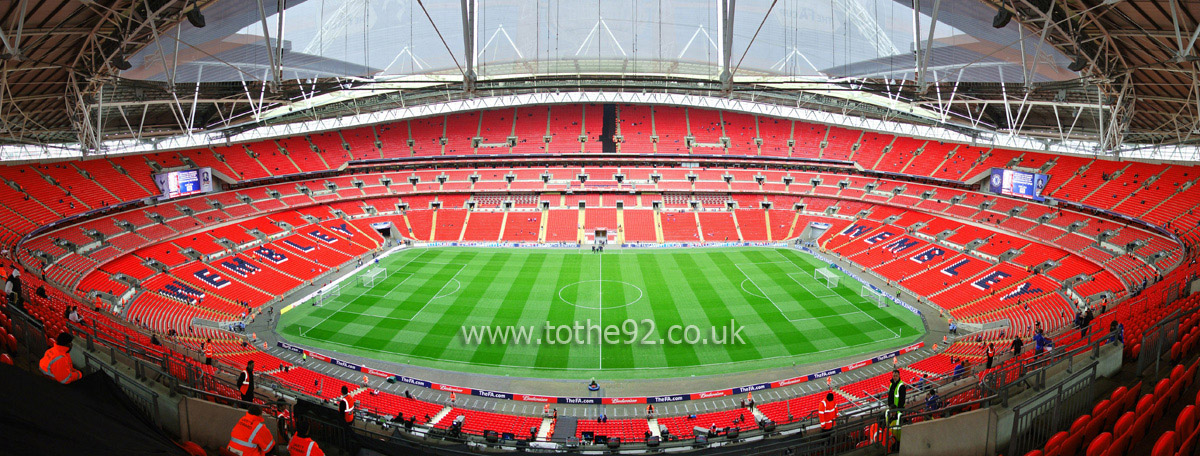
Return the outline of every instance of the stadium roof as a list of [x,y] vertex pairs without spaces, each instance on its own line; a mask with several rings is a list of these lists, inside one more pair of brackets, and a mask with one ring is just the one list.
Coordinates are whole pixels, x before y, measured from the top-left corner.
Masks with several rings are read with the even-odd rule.
[[[681,93],[750,100],[944,128],[986,142],[993,136],[1036,138],[1048,148],[1070,142],[1075,151],[1196,160],[1196,145],[1200,102],[1196,48],[1200,3],[1179,1],[1047,0],[706,0],[579,0],[561,1],[493,0],[13,0],[0,7],[0,139],[6,159],[119,151],[116,142],[150,145],[169,137],[235,134],[258,127],[486,96],[581,91]],[[1016,14],[1006,26],[994,28],[998,7]]]

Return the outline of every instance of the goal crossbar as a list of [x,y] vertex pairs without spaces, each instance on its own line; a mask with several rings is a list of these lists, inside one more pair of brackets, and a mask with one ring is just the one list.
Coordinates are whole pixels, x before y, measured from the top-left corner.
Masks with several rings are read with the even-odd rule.
[[365,286],[372,287],[380,281],[386,278],[387,274],[386,269],[379,267],[375,267],[367,270],[360,275],[360,283]]
[[828,268],[820,268],[814,270],[814,278],[820,283],[824,284],[830,288],[836,287],[840,282],[840,276],[839,276]]

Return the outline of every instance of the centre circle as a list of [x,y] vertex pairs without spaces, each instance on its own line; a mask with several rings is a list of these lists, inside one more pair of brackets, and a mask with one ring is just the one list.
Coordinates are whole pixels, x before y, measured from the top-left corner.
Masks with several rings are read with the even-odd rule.
[[[626,307],[640,301],[644,296],[644,292],[641,288],[627,282],[614,280],[602,280],[598,279],[575,282],[564,286],[558,291],[558,296],[563,302],[577,307],[591,309],[610,309]],[[618,289],[624,298],[617,298]],[[611,298],[603,296],[607,290]],[[571,295],[574,299],[567,299]]]

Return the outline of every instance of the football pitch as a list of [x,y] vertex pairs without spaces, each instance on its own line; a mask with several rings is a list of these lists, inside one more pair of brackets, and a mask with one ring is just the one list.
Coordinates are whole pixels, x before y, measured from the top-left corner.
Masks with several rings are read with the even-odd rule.
[[547,378],[637,379],[717,374],[807,364],[899,346],[917,340],[924,332],[920,317],[896,305],[882,308],[860,295],[862,284],[838,272],[840,280],[832,289],[813,271],[830,266],[799,251],[771,248],[630,249],[594,254],[587,250],[448,248],[411,248],[382,259],[377,266],[386,270],[371,283],[362,279],[372,267],[345,281],[337,296],[317,305],[305,301],[282,316],[277,330],[286,340],[315,348],[393,362],[472,373]]

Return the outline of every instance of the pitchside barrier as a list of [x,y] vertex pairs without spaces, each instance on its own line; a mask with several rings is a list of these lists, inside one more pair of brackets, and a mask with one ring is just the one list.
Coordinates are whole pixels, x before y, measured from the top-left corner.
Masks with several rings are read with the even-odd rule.
[[666,403],[716,398],[743,394],[770,389],[781,388],[811,381],[821,380],[836,374],[847,372],[874,364],[886,362],[901,355],[923,348],[925,342],[919,342],[900,349],[844,366],[788,379],[714,391],[646,397],[561,397],[534,395],[483,390],[438,383],[405,376],[338,359],[278,340],[276,346],[300,354],[304,354],[313,359],[363,373],[412,385],[446,392],[498,399],[540,403],[575,404],[643,404]]

